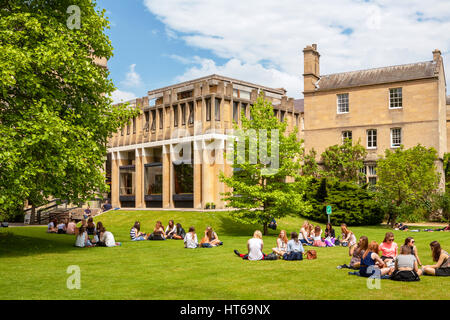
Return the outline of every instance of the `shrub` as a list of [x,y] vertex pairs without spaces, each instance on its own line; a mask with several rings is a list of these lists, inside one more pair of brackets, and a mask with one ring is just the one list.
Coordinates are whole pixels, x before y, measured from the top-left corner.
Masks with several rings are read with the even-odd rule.
[[304,217],[324,223],[328,221],[328,217],[326,213],[326,205],[332,205],[332,214],[330,218],[331,223],[335,225],[342,223],[349,225],[376,225],[382,222],[384,215],[382,208],[377,203],[374,198],[374,194],[367,189],[367,185],[361,186],[347,182],[341,182],[337,180],[328,180],[324,178],[321,180],[312,179],[305,197],[311,204],[313,208],[311,212],[304,214]]

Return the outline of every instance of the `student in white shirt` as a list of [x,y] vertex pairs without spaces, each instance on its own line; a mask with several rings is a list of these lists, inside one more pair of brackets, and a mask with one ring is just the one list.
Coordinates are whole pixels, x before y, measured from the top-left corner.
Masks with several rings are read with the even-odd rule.
[[76,237],[76,239],[75,246],[78,247],[82,248],[87,247],[91,247],[92,245],[92,244],[89,239],[87,233],[86,228],[85,226],[81,226],[79,229],[78,234]]
[[262,235],[261,231],[257,230],[253,233],[253,238],[252,238],[248,240],[247,245],[248,253],[244,255],[245,254],[241,254],[236,250],[234,250],[235,254],[244,259],[249,260],[255,261],[260,260],[264,260],[266,256],[262,251],[264,246],[263,240],[262,239]]
[[176,227],[173,220],[170,220],[168,224],[168,225],[165,230],[166,238],[171,240],[176,233]]
[[112,233],[108,231],[103,227],[102,227],[100,231],[100,237],[99,235],[100,241],[100,242],[104,244],[104,246],[109,247],[121,246],[121,243],[115,241],[115,239]]
[[194,227],[190,227],[189,230],[184,239],[185,248],[194,249],[198,247],[198,241],[197,236],[195,232],[195,228]]

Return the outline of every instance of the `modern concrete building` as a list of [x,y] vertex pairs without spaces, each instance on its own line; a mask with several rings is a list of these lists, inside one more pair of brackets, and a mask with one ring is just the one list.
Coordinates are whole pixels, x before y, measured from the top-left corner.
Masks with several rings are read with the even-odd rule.
[[[274,105],[274,112],[279,119],[288,122],[288,131],[293,130],[294,126],[301,126],[302,102],[287,97],[284,89],[271,88],[217,75],[205,77],[150,91],[146,97],[130,101],[131,106],[142,110],[141,116],[134,119],[110,140],[106,171],[111,183],[111,202],[114,207],[157,208],[205,208],[207,203],[214,203],[217,209],[225,207],[220,194],[227,189],[219,180],[218,176],[221,171],[231,175],[232,168],[223,159],[223,151],[226,147],[227,139],[226,131],[233,128],[233,121],[239,124],[241,111],[249,118],[251,105],[256,101],[258,94],[262,93]],[[302,138],[301,129],[297,137]]]
[[439,50],[433,51],[433,59],[428,61],[395,66],[325,75],[320,75],[320,56],[316,44],[304,48],[304,130],[305,148],[307,152],[313,148],[317,151],[318,158],[328,146],[339,144],[346,138],[350,138],[361,143],[367,150],[366,167],[365,171],[369,182],[376,183],[376,160],[385,154],[385,150],[399,148],[401,144],[408,148],[421,144],[436,149],[440,160],[437,164],[440,171],[442,171],[442,159],[448,148],[447,135],[450,129],[450,102],[446,95],[446,82],[443,61]]

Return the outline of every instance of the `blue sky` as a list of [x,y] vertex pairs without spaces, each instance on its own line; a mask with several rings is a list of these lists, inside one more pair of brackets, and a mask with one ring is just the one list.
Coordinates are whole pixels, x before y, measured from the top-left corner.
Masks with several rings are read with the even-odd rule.
[[97,0],[98,7],[106,9],[112,27],[107,32],[114,46],[114,56],[108,63],[112,78],[118,90],[112,95],[116,102],[146,95],[147,91],[214,73],[277,88],[286,87],[289,96],[297,98],[302,96],[303,85],[302,81],[303,63],[302,50],[307,44],[317,43],[321,57],[321,74],[326,74],[407,63],[431,60],[433,50],[439,47],[444,57],[444,62],[450,71],[449,50],[450,46],[450,0],[395,0],[323,0],[314,2],[301,0],[243,0],[239,1],[217,0]]

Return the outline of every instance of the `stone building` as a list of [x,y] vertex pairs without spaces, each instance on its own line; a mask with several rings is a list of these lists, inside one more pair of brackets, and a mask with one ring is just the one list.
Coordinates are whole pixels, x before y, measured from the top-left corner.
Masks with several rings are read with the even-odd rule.
[[146,97],[130,101],[130,107],[142,109],[141,115],[134,119],[109,141],[108,159],[106,165],[106,171],[111,183],[110,201],[114,207],[157,208],[205,208],[207,203],[214,203],[217,209],[225,207],[220,194],[227,188],[219,180],[218,176],[221,171],[231,175],[232,168],[221,157],[227,143],[227,130],[233,128],[233,121],[239,124],[241,111],[249,118],[251,105],[256,101],[258,94],[263,93],[266,99],[272,102],[276,116],[280,119],[288,122],[288,132],[301,123],[302,103],[286,96],[286,90],[271,88],[217,75],[205,77],[150,91]]
[[448,148],[447,133],[450,129],[450,107],[447,113],[446,85],[443,61],[439,50],[433,51],[433,59],[428,61],[395,66],[325,75],[320,75],[320,56],[316,44],[304,48],[304,130],[305,148],[307,152],[314,148],[319,156],[329,146],[342,143],[343,139],[348,138],[361,143],[367,150],[365,173],[369,182],[376,183],[376,160],[385,154],[385,150],[399,148],[401,144],[408,148],[421,144],[436,149],[439,157],[438,168],[442,172],[442,159]]

